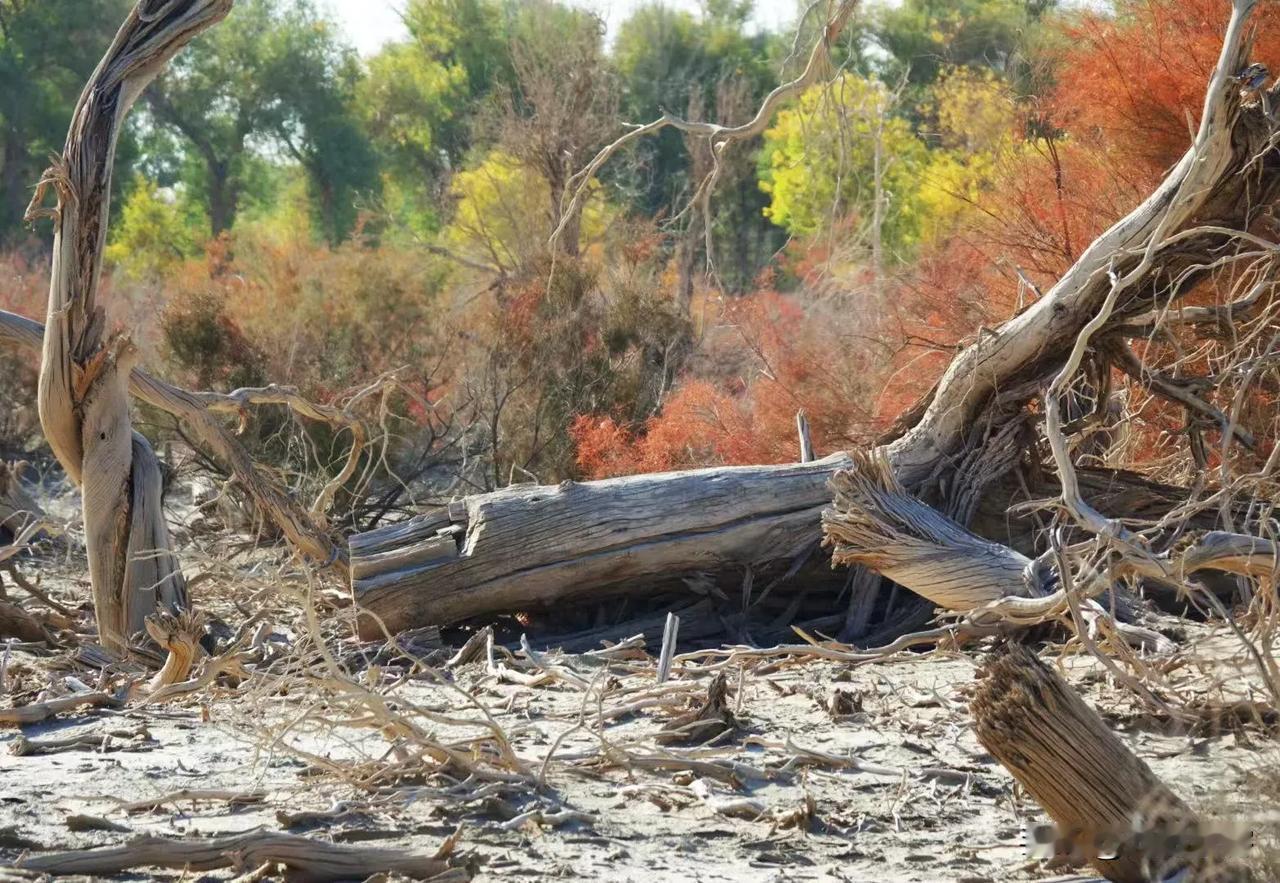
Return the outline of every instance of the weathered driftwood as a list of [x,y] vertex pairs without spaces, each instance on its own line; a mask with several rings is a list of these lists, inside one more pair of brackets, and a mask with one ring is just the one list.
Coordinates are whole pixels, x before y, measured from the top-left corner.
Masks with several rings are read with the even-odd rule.
[[886,576],[948,610],[967,611],[1009,596],[1031,596],[1041,594],[1041,587],[1031,581],[1031,559],[1010,548],[984,540],[906,492],[898,482],[886,457],[855,453],[852,467],[833,476],[834,506],[822,513],[822,527],[836,564],[861,565]]
[[[181,47],[229,12],[232,0],[139,0],[79,97],[62,154],[40,180],[29,216],[50,215],[54,222],[53,260],[38,390],[39,413],[44,434],[67,475],[81,486],[88,562],[100,640],[109,649],[121,651],[151,613],[186,605],[185,587],[171,548],[161,506],[159,466],[146,440],[132,430],[126,392],[137,351],[126,337],[109,337],[104,333],[105,313],[97,298],[107,227],[115,149],[127,113],[139,94]],[[47,189],[57,194],[56,206],[50,210],[40,208]]]
[[1220,844],[1201,843],[1196,816],[1117,736],[1066,682],[1025,647],[1015,645],[991,658],[981,671],[971,706],[978,741],[1021,783],[1051,817],[1065,846],[1115,883],[1145,883],[1175,869],[1180,861],[1217,861],[1226,855]]
[[[124,845],[46,854],[29,854],[15,861],[16,869],[54,875],[109,875],[140,867],[159,867],[180,870],[204,871],[232,867],[248,872],[267,864],[285,866],[289,871],[288,879],[306,881],[362,880],[379,873],[397,873],[414,879],[429,879],[452,870],[445,857],[419,854],[399,849],[341,845],[289,834],[255,830],[244,833],[203,839],[179,839],[145,835],[133,839]],[[469,879],[470,874],[456,868],[458,880]]]
[[[1065,581],[1055,565],[1030,558],[1013,549],[983,539],[904,491],[882,451],[854,453],[852,466],[833,477],[834,505],[822,514],[823,532],[834,563],[860,566],[883,575],[946,610],[972,614],[978,624],[1031,625],[1076,613],[1091,622],[1102,619],[1130,644],[1165,651],[1173,649],[1168,639],[1154,630],[1115,620],[1131,615],[1129,596],[1114,580],[1122,576],[1144,577],[1178,587],[1191,575],[1206,571],[1231,572],[1254,576],[1271,575],[1277,563],[1273,543],[1253,537],[1222,532],[1209,532],[1167,553],[1123,554],[1107,569],[1085,568],[1076,583]],[[1101,605],[1096,597],[1111,590],[1113,604]]]
[[[828,479],[851,460],[839,453],[814,463],[753,467],[727,467],[550,486],[520,486],[473,497],[405,522],[354,536],[350,540],[352,587],[357,602],[393,632],[413,625],[454,623],[473,616],[532,609],[584,599],[598,599],[678,584],[683,576],[734,571],[740,581],[744,569],[786,568],[811,549],[818,537],[819,513],[829,498]],[[376,619],[362,616],[362,634],[381,635]]]
[[95,691],[62,697],[28,705],[0,710],[0,725],[27,725],[40,722],[65,712],[73,711],[86,706],[95,708],[106,707],[116,708],[124,704],[119,697],[100,691]]
[[[823,504],[832,498],[827,482],[855,459],[840,453],[811,464],[700,470],[558,486],[524,486],[471,497],[446,507],[351,538],[352,588],[360,606],[382,618],[391,632],[422,624],[446,625],[473,616],[538,609],[566,600],[635,596],[647,598],[687,576],[709,574],[728,584],[741,579],[745,568],[785,567],[820,534]],[[972,532],[906,495],[891,475],[877,468],[856,481],[874,497],[883,498],[890,488],[904,499],[886,507],[932,527],[916,539],[949,537],[980,553],[988,566],[968,573],[955,567],[955,546],[918,550],[937,565],[933,589],[902,572],[882,572],[943,607],[962,611],[1005,596],[1033,594],[1023,576],[1030,557],[988,540],[1016,534],[1034,552],[1031,536],[1038,522],[1028,513],[1009,513],[1010,501],[1026,494],[1019,482],[999,481],[983,496],[980,513],[1005,513],[979,518],[984,531]],[[1081,485],[1086,499],[1105,512],[1121,512],[1125,500],[1150,499],[1153,515],[1186,501],[1186,490],[1147,482],[1136,474],[1106,470],[1081,470]],[[743,624],[741,614],[702,603],[697,610],[680,610],[682,638],[697,639]],[[569,646],[594,648],[601,638],[643,632],[654,641],[661,637],[665,611],[635,622],[563,636]],[[867,565],[872,569],[906,553],[899,540],[873,531]],[[858,608],[859,634],[868,629],[878,577],[865,573],[851,588],[867,601]],[[361,628],[366,637],[382,634],[375,620],[366,616]],[[847,500],[854,472],[841,474],[841,499]],[[1056,495],[1051,481],[1031,488]],[[851,562],[856,558],[849,544],[842,545]]]

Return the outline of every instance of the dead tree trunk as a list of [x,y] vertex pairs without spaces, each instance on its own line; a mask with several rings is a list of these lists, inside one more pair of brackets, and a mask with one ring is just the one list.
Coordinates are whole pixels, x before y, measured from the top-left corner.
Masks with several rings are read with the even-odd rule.
[[232,0],[139,0],[80,96],[62,155],[41,180],[30,216],[37,215],[44,191],[54,189],[57,206],[48,212],[55,223],[54,255],[38,393],[39,412],[44,433],[66,473],[81,486],[89,567],[100,641],[111,650],[122,651],[154,610],[186,605],[185,586],[172,550],[160,503],[160,467],[146,439],[132,430],[126,392],[136,353],[127,336],[105,336],[105,312],[96,299],[107,227],[115,147],[126,115],[139,94],[183,44],[230,12]]
[[1015,645],[988,662],[979,675],[979,685],[970,704],[978,740],[1021,783],[1056,823],[1058,837],[1068,849],[1115,883],[1138,883],[1165,878],[1182,864],[1224,860],[1224,844],[1206,843],[1196,816],[1117,736],[1064,680],[1026,648]]
[[459,504],[351,538],[352,589],[360,606],[374,617],[362,618],[362,633],[372,638],[383,634],[375,617],[391,632],[422,624],[448,625],[473,616],[540,608],[551,604],[652,591],[655,586],[677,584],[681,576],[732,571],[741,579],[744,568],[785,567],[816,544],[820,512],[828,497],[827,482],[837,470],[851,463],[843,453],[807,464],[721,468],[547,486],[521,486],[468,498]]
[[[373,616],[361,620],[365,637],[382,636],[379,617],[390,631],[425,625],[450,625],[471,617],[540,609],[559,602],[629,596],[647,597],[687,576],[708,575],[723,583],[742,579],[745,568],[788,567],[799,551],[811,547],[828,519],[827,531],[838,561],[865,564],[943,607],[962,612],[1011,595],[1033,601],[1043,587],[1028,571],[1029,556],[990,540],[1029,537],[1036,527],[1030,515],[1008,515],[1009,505],[1025,492],[1015,481],[993,485],[981,500],[981,511],[1006,515],[982,519],[981,537],[905,493],[881,460],[837,454],[808,464],[707,469],[556,486],[521,486],[475,496],[409,520],[350,537],[351,583],[356,602]],[[1164,511],[1186,501],[1186,491],[1121,472],[1094,470],[1081,473],[1085,499],[1108,515],[1132,514],[1137,500]],[[1262,543],[1245,550],[1239,538],[1232,544],[1212,548],[1251,556],[1244,563],[1226,557],[1194,558],[1200,546],[1188,547],[1185,571],[1259,569],[1269,561]],[[851,534],[832,531],[830,518],[843,518],[863,495],[881,500],[877,511],[896,513],[890,524],[863,524],[863,545],[850,544]],[[837,490],[837,511],[824,515],[833,484]],[[1030,491],[1052,493],[1058,486],[1033,484]],[[959,560],[968,550],[976,553],[976,563]]]

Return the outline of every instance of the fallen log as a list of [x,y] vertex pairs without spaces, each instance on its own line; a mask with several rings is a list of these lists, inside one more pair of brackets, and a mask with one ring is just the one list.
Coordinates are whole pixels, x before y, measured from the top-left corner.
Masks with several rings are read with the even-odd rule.
[[740,582],[746,567],[757,573],[787,568],[816,544],[821,510],[829,500],[828,479],[852,462],[846,454],[837,454],[812,463],[706,469],[549,486],[519,486],[473,497],[403,522],[351,537],[351,589],[362,611],[361,633],[370,639],[416,625],[447,625],[472,617],[547,607],[577,600],[598,600],[680,584],[681,577],[732,572]]
[[249,872],[264,865],[283,865],[291,871],[287,879],[313,881],[359,880],[381,873],[392,873],[415,879],[429,879],[454,871],[448,879],[467,880],[471,874],[460,868],[451,868],[446,856],[418,854],[400,849],[341,845],[290,834],[257,830],[207,839],[181,839],[142,835],[123,845],[22,857],[13,864],[18,869],[53,875],[110,875],[138,867],[160,867],[180,870],[203,871],[229,867]]
[[1229,859],[1234,843],[1211,839],[1195,814],[1115,735],[1064,679],[1023,646],[1014,645],[989,660],[978,675],[979,683],[970,704],[978,741],[1013,775],[1055,822],[1058,843],[1116,883],[1139,883],[1161,879],[1187,865],[1197,872],[1187,879],[1209,879],[1198,874]]
[[[757,587],[766,573],[782,576],[822,533],[822,511],[831,501],[830,481],[840,471],[849,476],[855,459],[843,452],[808,464],[715,468],[550,486],[519,486],[476,496],[350,538],[351,588],[361,611],[361,634],[369,640],[383,636],[380,620],[390,633],[423,625],[447,626],[474,617],[547,608],[569,601],[597,601],[627,596],[650,598],[665,589],[681,587],[682,579],[705,574],[724,585],[741,584],[745,567],[754,570]],[[924,591],[934,603],[963,610],[1009,594],[1032,596],[1023,577],[1028,557],[1039,552],[1031,538],[1040,526],[1031,512],[1008,512],[1011,501],[1025,497],[1024,486],[1013,480],[993,484],[982,499],[978,514],[1004,512],[1004,518],[980,517],[973,535],[943,518],[941,529],[991,549],[1002,580],[967,580],[980,593],[953,605]],[[1136,495],[1149,500],[1152,517],[1187,500],[1186,489],[1152,483],[1133,473],[1110,470],[1080,470],[1082,494],[1103,513],[1119,515]],[[828,561],[826,550],[816,550],[804,579],[819,579]],[[1026,548],[1015,551],[980,541],[1004,539],[1012,533],[1024,539]],[[582,632],[591,647],[607,634],[592,628]],[[919,593],[921,586],[899,574],[901,584]],[[651,624],[659,635],[665,613],[658,612]],[[708,609],[707,625],[717,629],[716,611]],[[1056,485],[1045,485],[1046,496],[1057,495]],[[628,635],[645,629],[619,625]],[[944,567],[946,581],[956,576]]]

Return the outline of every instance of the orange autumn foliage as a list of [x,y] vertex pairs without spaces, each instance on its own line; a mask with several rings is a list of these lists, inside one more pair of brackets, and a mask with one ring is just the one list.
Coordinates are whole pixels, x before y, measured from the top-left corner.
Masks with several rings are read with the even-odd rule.
[[[1219,54],[1231,7],[1221,0],[1123,0],[1115,16],[1087,11],[1065,29],[1067,49],[1057,69],[1058,86],[1050,102],[1055,122],[1080,139],[1099,137],[1122,152],[1113,157],[1132,167],[1145,166],[1144,172],[1158,174],[1178,159],[1189,144],[1203,107],[1205,87]],[[1252,60],[1266,64],[1273,72],[1280,71],[1280,8],[1271,3],[1258,4],[1251,18]]]
[[739,299],[710,302],[707,341],[694,369],[701,375],[686,378],[664,401],[660,412],[639,425],[628,425],[609,414],[579,415],[572,428],[580,473],[590,478],[704,466],[787,462],[797,459],[796,412],[803,410],[808,414],[815,448],[821,455],[866,441],[873,433],[874,389],[871,348],[849,345],[856,337],[853,321],[818,308],[807,312],[796,298],[767,289]]
[[[580,469],[592,476],[720,463],[775,462],[795,458],[794,413],[802,407],[821,434],[820,451],[842,446],[886,426],[929,391],[960,346],[1026,308],[1053,284],[1095,238],[1144,199],[1188,147],[1229,12],[1222,0],[1125,0],[1114,14],[1087,10],[1062,18],[1052,91],[1023,104],[1022,138],[999,161],[992,182],[951,235],[930,243],[886,285],[885,295],[861,316],[835,316],[803,308],[812,269],[826,264],[831,255],[827,242],[812,241],[791,249],[792,270],[800,277],[800,292],[792,300],[771,292],[757,293],[726,309],[720,319],[741,329],[736,355],[723,340],[666,399],[660,413],[639,426],[603,414],[579,417],[573,428]],[[1280,70],[1280,6],[1258,8],[1253,58]],[[1133,416],[1136,425],[1167,440],[1179,423],[1145,402]],[[831,369],[840,363],[857,364],[859,391],[852,396],[832,394]],[[1191,303],[1219,299],[1219,285],[1207,284],[1190,296]],[[858,288],[867,282],[862,270],[845,268],[844,284]],[[860,347],[862,360],[849,355]]]

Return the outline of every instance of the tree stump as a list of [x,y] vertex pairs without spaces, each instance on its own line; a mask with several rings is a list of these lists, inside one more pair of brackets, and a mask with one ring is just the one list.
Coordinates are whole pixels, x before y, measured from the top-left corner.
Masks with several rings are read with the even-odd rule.
[[1083,858],[1108,879],[1117,883],[1146,883],[1184,865],[1195,871],[1189,879],[1204,880],[1207,867],[1220,865],[1234,844],[1205,841],[1206,832],[1193,812],[1109,729],[1097,713],[1057,674],[1026,648],[1016,645],[989,660],[979,673],[980,682],[970,705],[978,740],[1026,789],[1048,813],[1076,856]]

